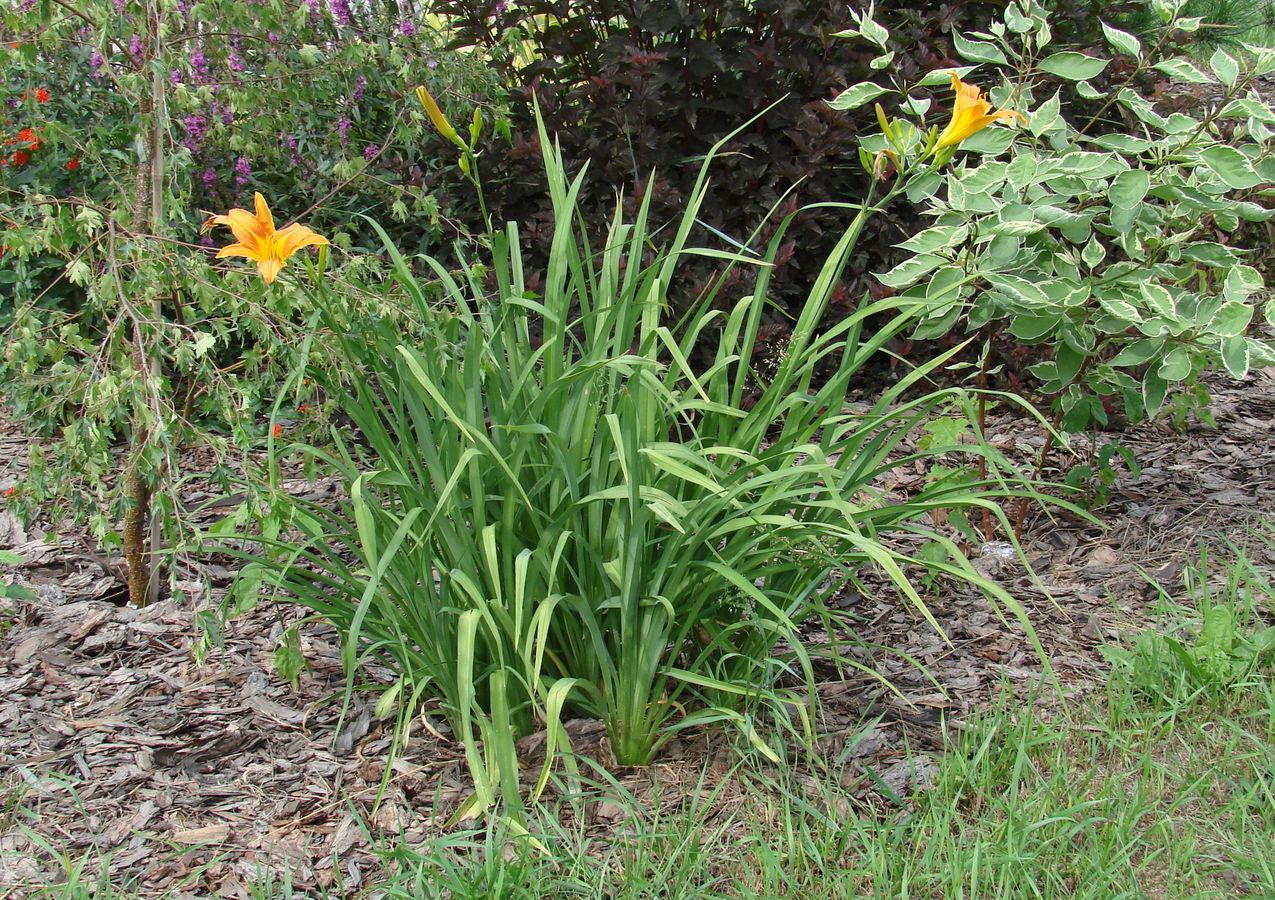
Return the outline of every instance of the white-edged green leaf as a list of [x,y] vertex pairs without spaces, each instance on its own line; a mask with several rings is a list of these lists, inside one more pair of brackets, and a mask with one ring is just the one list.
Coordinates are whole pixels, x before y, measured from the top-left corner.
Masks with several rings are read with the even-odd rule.
[[1190,353],[1185,347],[1179,345],[1173,347],[1166,355],[1159,368],[1159,376],[1170,382],[1182,381],[1190,375],[1192,368],[1192,363]]
[[1149,151],[1155,144],[1151,141],[1119,133],[1110,133],[1112,134],[1101,135],[1090,140],[1090,144],[1104,149],[1117,151],[1123,153],[1140,154]]
[[1249,265],[1231,267],[1224,282],[1222,295],[1227,301],[1244,301],[1252,294],[1263,289],[1265,285],[1261,273]]
[[868,103],[889,92],[889,90],[871,82],[859,82],[844,91],[828,103],[834,109],[844,111],[856,109]]
[[1210,57],[1209,65],[1216,78],[1228,87],[1234,87],[1238,80],[1240,72],[1239,63],[1219,46]]
[[915,283],[924,276],[946,262],[944,258],[936,255],[924,254],[905,260],[887,272],[876,276],[881,283],[891,288],[900,289],[907,287]]
[[933,226],[922,231],[896,246],[913,254],[935,253],[947,249],[964,241],[968,235],[969,229],[966,224],[952,226]]
[[1072,51],[1061,51],[1046,58],[1040,62],[1039,67],[1045,72],[1073,81],[1084,81],[1096,76],[1104,71],[1109,61]]
[[1201,157],[1207,166],[1228,186],[1237,189],[1247,189],[1255,186],[1262,181],[1254,170],[1250,159],[1234,147],[1223,145],[1215,145],[1201,152]]
[[960,56],[973,62],[1003,65],[1008,65],[1008,61],[1003,51],[998,47],[990,42],[967,39],[958,32],[953,32],[952,36],[955,49]]
[[1109,190],[1109,198],[1111,205],[1110,221],[1115,228],[1123,232],[1128,230],[1134,223],[1150,187],[1150,174],[1144,169],[1133,169],[1121,173],[1112,180]]
[[1135,306],[1112,289],[1095,291],[1094,295],[1101,307],[1110,314],[1130,323],[1135,324],[1142,321],[1142,317]]
[[1167,289],[1159,284],[1145,281],[1139,284],[1139,291],[1150,309],[1154,311],[1157,315],[1171,321],[1178,318],[1173,297]]
[[964,66],[962,67],[944,68],[932,70],[926,73],[919,82],[919,86],[949,86],[954,73],[963,80],[969,77],[978,67],[974,66]]
[[1220,349],[1224,365],[1228,373],[1236,379],[1244,378],[1247,374],[1251,364],[1251,354],[1248,340],[1242,335],[1234,335],[1223,340]]
[[1202,72],[1186,59],[1177,57],[1154,64],[1154,68],[1180,82],[1195,84],[1211,84],[1214,80]]
[[1157,339],[1141,339],[1125,346],[1109,361],[1109,365],[1116,367],[1126,367],[1142,365],[1160,353],[1164,345],[1164,341]]
[[1244,334],[1251,322],[1253,315],[1253,308],[1244,303],[1232,301],[1223,304],[1213,316],[1209,323],[1209,329],[1215,334],[1228,337]]
[[1060,118],[1060,92],[1056,91],[1054,95],[1042,103],[1028,117],[1028,128],[1032,134],[1038,137],[1047,133],[1056,125]]
[[1109,44],[1112,48],[1135,58],[1140,58],[1142,51],[1141,44],[1137,37],[1127,32],[1115,28],[1103,22],[1102,29]]

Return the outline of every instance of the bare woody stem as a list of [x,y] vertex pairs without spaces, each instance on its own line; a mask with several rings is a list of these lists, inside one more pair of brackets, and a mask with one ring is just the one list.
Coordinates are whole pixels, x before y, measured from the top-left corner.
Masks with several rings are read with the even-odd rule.
[[[1038,482],[1042,476],[1050,455],[1056,444],[1056,438],[1064,413],[1060,398],[1059,407],[1051,422],[1038,457],[1034,480]],[[1014,535],[1020,539],[1027,512],[1028,498],[1024,497],[1020,500],[1014,523]],[[1062,394],[1073,384],[1078,383],[1097,354],[1090,354],[1085,357],[1076,373],[1062,390]]]
[[[991,367],[992,347],[998,328],[994,323],[989,329],[986,348],[976,383],[979,390],[977,412],[977,431],[979,440],[984,440],[987,408],[987,400],[986,391]],[[991,541],[995,533],[994,520],[990,510],[985,507],[982,512],[984,541]],[[980,454],[978,461],[978,478],[981,483],[987,476],[987,459]]]
[[[144,470],[146,451],[152,438],[151,431],[159,422],[147,423],[144,411],[138,408],[133,415],[131,444],[125,478],[125,491],[130,504],[125,516],[122,538],[128,569],[129,601],[137,607],[157,600],[159,588],[155,562],[161,539],[158,518],[153,515],[151,489]],[[138,234],[149,234],[163,224],[163,147],[165,100],[165,81],[156,66],[149,66],[153,71],[151,94],[140,99],[139,117],[143,125],[140,144],[145,151],[137,166],[133,227]],[[134,363],[139,376],[152,386],[158,378],[158,360],[147,351],[140,321],[134,317]],[[147,4],[149,62],[158,45],[161,9],[158,4]],[[152,317],[157,323],[162,312],[158,295],[151,298]]]

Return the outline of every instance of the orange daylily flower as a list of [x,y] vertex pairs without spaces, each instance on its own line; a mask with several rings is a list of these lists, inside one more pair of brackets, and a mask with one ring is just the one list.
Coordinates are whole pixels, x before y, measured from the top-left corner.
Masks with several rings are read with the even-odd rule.
[[1005,107],[994,112],[984,93],[977,86],[963,82],[955,71],[952,75],[952,86],[956,94],[952,120],[937,138],[936,149],[953,147],[989,125],[996,123],[1007,123],[1017,119],[1025,125],[1028,119],[1018,112]]
[[262,195],[258,191],[254,196],[256,215],[235,207],[225,215],[211,215],[201,228],[201,233],[206,233],[219,224],[230,228],[237,242],[221,249],[215,258],[242,257],[255,261],[262,277],[267,284],[271,284],[290,256],[305,247],[327,245],[330,241],[297,222],[276,232],[271,211]]

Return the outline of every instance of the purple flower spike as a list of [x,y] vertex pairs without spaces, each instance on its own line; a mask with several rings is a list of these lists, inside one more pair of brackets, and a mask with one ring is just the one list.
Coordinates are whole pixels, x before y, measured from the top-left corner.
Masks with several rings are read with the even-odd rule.
[[381,148],[376,144],[368,144],[364,150],[364,158],[369,162],[376,158],[381,151]]
[[191,58],[191,64],[192,72],[197,76],[199,80],[208,80],[209,69],[206,57],[202,49],[197,47],[192,53]]

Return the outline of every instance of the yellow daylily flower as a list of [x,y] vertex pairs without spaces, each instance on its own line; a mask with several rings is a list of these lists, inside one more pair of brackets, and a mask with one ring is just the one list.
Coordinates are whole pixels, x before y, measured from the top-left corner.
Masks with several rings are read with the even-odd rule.
[[955,71],[952,75],[952,86],[956,94],[952,120],[937,138],[936,149],[954,147],[964,140],[991,124],[1012,122],[1015,118],[1024,124],[1028,123],[1026,117],[1016,111],[1006,108],[994,112],[984,93],[977,86],[963,83]]
[[201,228],[201,233],[206,233],[216,226],[223,225],[230,228],[237,242],[221,249],[215,258],[242,257],[255,261],[263,279],[268,285],[273,282],[289,257],[304,247],[328,245],[330,241],[297,222],[276,232],[271,212],[263,196],[258,191],[254,196],[256,214],[234,207],[225,215],[211,215]]

